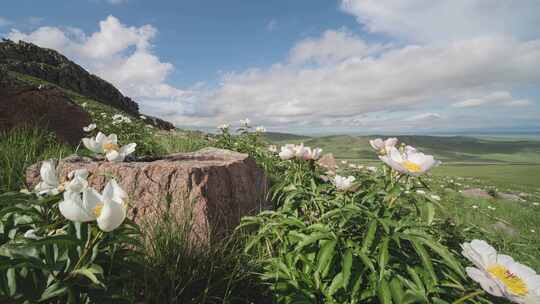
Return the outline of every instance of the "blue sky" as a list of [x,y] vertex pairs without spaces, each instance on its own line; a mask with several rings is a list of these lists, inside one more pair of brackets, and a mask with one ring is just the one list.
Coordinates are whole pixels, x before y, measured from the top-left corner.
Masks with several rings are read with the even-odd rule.
[[111,82],[139,102],[143,111],[162,117],[182,126],[212,127],[224,122],[232,122],[247,117],[271,130],[309,133],[342,132],[367,133],[401,133],[482,130],[540,130],[540,2],[533,0],[512,1],[502,0],[457,0],[439,1],[411,0],[399,2],[388,0],[307,0],[285,1],[218,0],[178,1],[104,0],[56,1],[4,0],[0,13],[0,34],[11,39],[30,41],[42,46],[57,49],[92,72]]

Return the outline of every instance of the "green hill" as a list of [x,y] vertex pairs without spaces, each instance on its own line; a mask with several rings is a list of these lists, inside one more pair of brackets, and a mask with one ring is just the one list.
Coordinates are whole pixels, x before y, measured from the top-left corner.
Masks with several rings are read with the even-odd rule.
[[[488,140],[473,137],[457,136],[438,136],[408,135],[406,136],[396,136],[400,141],[416,147],[426,153],[432,154],[446,162],[465,163],[529,163],[540,164],[540,141],[528,140],[493,139]],[[386,138],[391,136],[368,136],[336,135],[317,137],[304,137],[291,134],[280,134],[280,137],[268,137],[269,141],[276,144],[295,143],[303,142],[306,146],[319,147],[327,153],[333,153],[336,158],[354,160],[370,161],[378,159],[369,144],[369,140],[378,137]]]

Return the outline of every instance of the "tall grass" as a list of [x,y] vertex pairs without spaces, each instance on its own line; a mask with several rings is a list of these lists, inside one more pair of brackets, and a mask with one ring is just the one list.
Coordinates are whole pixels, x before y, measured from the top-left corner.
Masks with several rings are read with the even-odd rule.
[[73,148],[58,143],[55,139],[54,135],[45,131],[35,128],[25,127],[14,129],[0,133],[0,192],[9,191],[16,191],[23,187],[25,182],[24,175],[26,168],[38,161],[53,158],[62,158],[74,152]]
[[191,152],[210,146],[209,142],[203,135],[196,132],[168,132],[165,134],[160,134],[156,137],[159,143],[163,150],[167,153]]
[[142,297],[145,303],[166,303],[170,304],[183,303],[271,303],[271,298],[268,294],[267,286],[260,282],[255,271],[259,268],[257,262],[243,252],[245,238],[238,234],[227,237],[223,239],[206,242],[194,237],[193,230],[193,222],[188,209],[180,213],[188,216],[180,217],[172,215],[179,213],[163,210],[155,215],[155,220],[143,223],[144,265],[144,283],[138,288],[138,292]]

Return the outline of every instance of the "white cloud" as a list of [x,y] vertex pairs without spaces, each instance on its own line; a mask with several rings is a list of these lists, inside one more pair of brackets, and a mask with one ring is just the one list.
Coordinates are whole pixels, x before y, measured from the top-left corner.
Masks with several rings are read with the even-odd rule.
[[[383,111],[390,112],[420,109],[428,105],[451,109],[450,105],[457,95],[467,96],[475,92],[487,93],[498,89],[509,90],[519,85],[534,84],[540,79],[540,40],[521,42],[508,37],[484,37],[459,41],[447,44],[395,46],[381,50],[374,55],[367,51],[373,45],[347,33],[337,31],[324,33],[320,38],[309,40],[309,48],[304,40],[291,50],[291,62],[278,64],[266,69],[252,69],[241,72],[225,74],[220,87],[198,104],[198,113],[211,113],[210,117],[196,116],[184,117],[180,115],[178,119],[186,122],[209,125],[217,117],[217,121],[233,121],[246,117],[250,117],[267,125],[332,124],[337,121],[352,122],[356,116]],[[350,41],[338,49],[328,48],[329,36],[338,41]],[[347,50],[343,50],[347,45],[352,46]]]
[[485,96],[478,98],[474,98],[468,99],[458,102],[452,104],[453,107],[464,108],[471,107],[475,107],[487,105],[492,106],[526,106],[531,105],[530,101],[526,99],[519,99],[517,100],[512,97],[510,92],[504,91],[497,91]]
[[408,117],[405,118],[404,121],[421,121],[423,122],[428,121],[432,121],[442,119],[442,117],[440,114],[436,113],[419,113],[421,114],[416,114],[412,116]]
[[12,23],[11,21],[7,19],[0,16],[0,27],[11,25]]
[[[180,89],[167,84],[167,78],[174,69],[173,65],[163,61],[153,52],[152,43],[158,31],[150,25],[138,27],[126,26],[113,16],[101,21],[99,31],[87,34],[79,29],[69,28],[42,27],[31,33],[12,31],[10,36],[60,50],[81,63],[91,71],[116,85],[126,94],[139,101],[143,109],[183,125],[213,126],[220,122],[231,122],[248,117],[261,124],[281,130],[327,128],[360,128],[371,131],[428,128],[503,126],[527,122],[536,123],[539,114],[538,106],[520,110],[518,106],[535,105],[533,96],[513,98],[522,87],[536,87],[540,76],[540,33],[536,32],[539,12],[537,2],[527,0],[512,3],[512,10],[507,10],[503,0],[402,1],[380,0],[342,0],[342,9],[354,15],[372,32],[385,33],[396,38],[383,43],[370,41],[346,29],[324,31],[320,36],[304,39],[293,45],[287,57],[269,67],[224,73],[219,86],[212,88],[196,85],[190,88]],[[473,107],[492,104],[480,113]]]
[[346,59],[367,57],[389,47],[377,44],[369,44],[345,29],[337,31],[328,30],[323,33],[321,38],[309,38],[300,42],[291,50],[289,58],[291,63],[298,64],[313,62],[320,64],[334,64]]
[[509,35],[521,39],[528,39],[537,37],[540,24],[540,1],[534,0],[522,0],[518,1],[498,0],[409,0],[405,1],[385,0],[341,0],[341,6],[343,10],[357,17],[358,21],[366,27],[369,31],[385,33],[390,35],[423,42],[465,39],[488,35]]
[[156,109],[154,104],[166,105],[178,112],[182,113],[184,98],[189,98],[189,92],[174,87],[166,83],[167,78],[174,68],[171,63],[163,62],[153,53],[151,42],[157,34],[157,29],[148,24],[140,27],[129,27],[123,24],[115,17],[110,16],[99,23],[99,31],[88,35],[81,30],[76,28],[41,27],[27,34],[14,29],[8,34],[8,38],[16,41],[21,40],[32,42],[43,47],[51,48],[59,51],[99,76],[117,86],[122,92],[138,101],[143,111],[147,109]]

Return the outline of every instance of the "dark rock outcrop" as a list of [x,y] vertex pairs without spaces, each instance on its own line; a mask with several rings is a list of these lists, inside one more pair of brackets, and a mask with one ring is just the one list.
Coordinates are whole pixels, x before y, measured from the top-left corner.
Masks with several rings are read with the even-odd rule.
[[120,91],[111,84],[100,78],[90,73],[55,50],[38,47],[34,44],[21,41],[17,43],[9,40],[0,41],[0,64],[5,66],[9,70],[39,78],[58,85],[63,88],[71,90],[134,115],[139,115],[137,103],[128,97],[123,96]]
[[[139,159],[139,161],[115,163],[74,156],[59,161],[58,170],[61,180],[65,180],[69,172],[77,169],[86,168],[90,173],[88,180],[90,185],[98,190],[102,190],[107,182],[107,175],[115,177],[121,186],[129,195],[130,214],[136,222],[158,220],[160,212],[165,211],[181,218],[192,218],[192,236],[205,242],[229,232],[237,226],[242,216],[253,214],[267,207],[265,201],[267,181],[264,171],[246,154],[214,148],[206,148],[197,152],[176,154],[158,159]],[[39,173],[40,162],[28,168],[25,177],[30,188],[36,185],[40,179]]]
[[7,130],[18,127],[31,126],[37,126],[55,133],[59,140],[72,145],[76,145],[84,135],[82,128],[88,125],[91,121],[90,115],[80,107],[71,101],[62,91],[54,87],[50,88],[45,87],[39,88],[17,84],[14,81],[2,80],[0,75],[0,131]]

